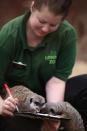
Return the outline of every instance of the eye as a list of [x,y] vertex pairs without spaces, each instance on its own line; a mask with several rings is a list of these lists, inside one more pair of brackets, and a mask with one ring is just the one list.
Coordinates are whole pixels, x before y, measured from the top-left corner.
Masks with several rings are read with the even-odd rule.
[[50,113],[52,114],[56,114],[55,113],[54,109],[50,109]]
[[34,101],[35,105],[39,106],[41,104],[39,102],[35,102]]
[[38,19],[41,24],[45,24],[46,22],[43,20]]
[[42,24],[46,24],[45,23],[44,21],[40,21],[40,20],[38,21]]
[[55,27],[59,25],[57,24],[50,24],[51,27]]
[[32,97],[30,100],[30,103],[32,103],[33,99]]

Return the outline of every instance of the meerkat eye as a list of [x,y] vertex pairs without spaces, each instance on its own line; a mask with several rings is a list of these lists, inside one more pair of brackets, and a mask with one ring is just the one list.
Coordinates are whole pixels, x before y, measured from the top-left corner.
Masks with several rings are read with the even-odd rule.
[[54,109],[50,109],[50,113],[55,114],[55,113]]
[[32,103],[33,99],[32,97],[30,100],[30,103]]
[[35,105],[39,106],[41,104],[39,102],[35,102]]

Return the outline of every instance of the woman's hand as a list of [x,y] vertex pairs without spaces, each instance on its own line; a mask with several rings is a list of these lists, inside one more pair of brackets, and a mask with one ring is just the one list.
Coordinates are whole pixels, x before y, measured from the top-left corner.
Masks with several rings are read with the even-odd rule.
[[46,120],[44,120],[44,121],[43,125],[44,123],[43,127],[43,131],[58,131],[58,130],[60,126],[60,123],[62,122],[58,121]]
[[4,100],[0,97],[0,115],[7,116],[14,116],[13,112],[14,112],[15,109],[17,104],[18,104],[18,99],[16,98],[8,97],[8,98]]

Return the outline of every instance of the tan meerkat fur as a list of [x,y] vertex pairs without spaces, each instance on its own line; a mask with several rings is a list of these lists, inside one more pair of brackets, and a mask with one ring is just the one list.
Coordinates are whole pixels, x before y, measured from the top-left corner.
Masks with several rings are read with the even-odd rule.
[[[20,112],[25,112],[23,111],[30,112],[36,113],[34,112],[39,112],[41,107],[45,102],[45,101],[44,97],[41,96],[33,92],[29,89],[24,86],[20,85],[16,86],[15,86],[11,88],[10,89],[12,93],[12,95],[14,98],[18,98],[19,101],[18,106]],[[5,96],[8,97],[8,94]]]
[[64,129],[61,131],[85,131],[83,123],[83,121],[80,114],[79,113],[72,105],[67,102],[60,102],[56,103],[46,103],[43,107],[41,111],[43,113],[53,114],[52,115],[64,114],[69,118],[71,119],[69,120],[63,120],[62,119],[61,124]]

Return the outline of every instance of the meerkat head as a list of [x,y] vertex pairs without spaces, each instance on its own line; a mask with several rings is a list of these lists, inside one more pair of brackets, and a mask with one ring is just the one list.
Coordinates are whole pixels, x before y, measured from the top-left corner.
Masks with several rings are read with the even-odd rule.
[[59,111],[58,112],[57,103],[47,103],[43,105],[41,109],[41,113],[53,115],[61,115],[62,113],[63,112]]
[[45,100],[42,96],[38,95],[36,95],[32,96],[31,98],[29,97],[27,97],[25,104],[24,102],[25,111],[34,112],[32,113],[40,112],[41,107],[44,105],[45,101]]
[[41,113],[54,115],[56,112],[56,106],[55,108],[54,103],[47,103],[43,105],[41,109]]

